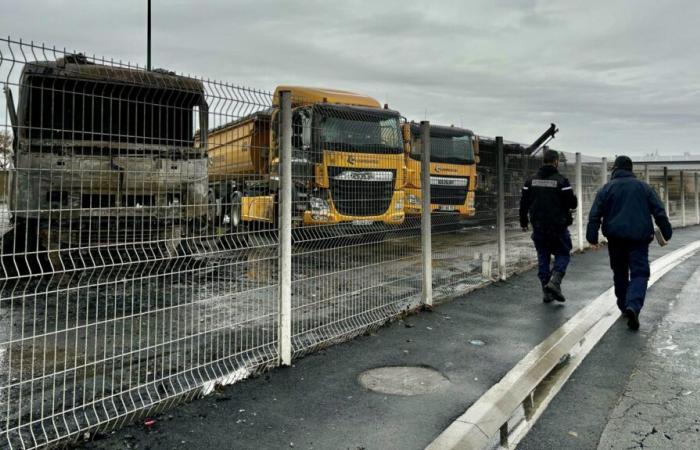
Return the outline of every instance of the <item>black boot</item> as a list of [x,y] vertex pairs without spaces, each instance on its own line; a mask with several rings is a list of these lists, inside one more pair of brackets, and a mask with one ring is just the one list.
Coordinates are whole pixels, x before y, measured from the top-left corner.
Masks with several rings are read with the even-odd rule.
[[560,302],[565,302],[565,298],[561,290],[561,282],[564,276],[564,274],[558,271],[554,271],[551,276],[550,280],[547,284],[544,289],[549,292],[552,297],[556,300]]
[[542,290],[543,292],[543,302],[546,303],[550,303],[555,300],[554,299],[547,289],[543,286]]
[[640,325],[638,315],[632,308],[627,308],[625,311],[625,315],[627,316],[628,320],[628,326],[631,330],[636,331],[639,329]]

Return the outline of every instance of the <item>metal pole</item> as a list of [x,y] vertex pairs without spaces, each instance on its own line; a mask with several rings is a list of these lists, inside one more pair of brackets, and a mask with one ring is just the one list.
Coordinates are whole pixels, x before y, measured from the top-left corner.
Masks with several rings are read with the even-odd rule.
[[151,71],[151,0],[148,0],[147,13],[147,66],[147,70]]
[[579,251],[584,251],[583,212],[583,190],[582,167],[582,160],[581,153],[577,152],[575,155],[575,188],[578,201],[578,206],[576,210],[576,222],[578,238],[578,247]]
[[685,184],[684,171],[680,171],[680,181],[681,187],[680,185],[681,209],[681,226],[684,227],[686,226],[686,215],[685,192]]
[[648,164],[645,164],[645,169],[644,173],[645,181],[647,184],[650,184],[650,175],[649,168]]
[[668,186],[668,169],[667,167],[663,167],[663,181],[662,185],[664,191],[663,196],[664,205],[667,213],[670,217],[671,212],[670,209],[669,199]]
[[506,246],[505,223],[505,173],[504,160],[503,137],[496,137],[497,155],[497,218],[498,242],[498,268],[500,281],[507,279],[506,268]]
[[278,322],[278,348],[280,365],[291,365],[292,356],[291,333],[291,283],[292,249],[291,243],[292,199],[292,167],[291,163],[292,149],[292,134],[291,91],[280,91],[280,150],[279,154],[280,164],[279,174],[280,178],[279,199],[279,251],[278,255],[279,277]]
[[430,188],[431,184],[430,167],[430,125],[429,121],[422,121],[421,126],[421,227],[422,269],[423,280],[422,283],[422,301],[424,305],[432,306],[433,302],[432,287],[432,258],[431,213],[431,201]]
[[608,165],[607,158],[603,157],[602,159],[601,174],[601,186],[606,184],[607,183],[608,175]]
[[700,226],[700,204],[699,179],[699,175],[696,171],[694,174],[694,188],[695,206],[695,210],[696,224]]

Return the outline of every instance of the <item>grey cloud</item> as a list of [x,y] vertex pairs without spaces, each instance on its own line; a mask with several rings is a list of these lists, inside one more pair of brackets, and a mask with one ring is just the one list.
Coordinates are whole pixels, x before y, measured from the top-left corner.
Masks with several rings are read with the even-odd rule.
[[[154,62],[158,66],[268,90],[281,83],[333,86],[369,93],[414,119],[427,117],[435,123],[460,124],[486,135],[503,135],[509,140],[531,141],[553,120],[562,128],[555,144],[561,149],[599,154],[652,151],[660,147],[660,142],[672,142],[675,152],[698,147],[700,131],[700,82],[696,77],[700,64],[699,34],[696,26],[700,5],[690,0],[678,0],[672,9],[651,0],[564,2],[554,0],[440,1],[417,3],[394,1],[262,1],[256,0],[195,2],[154,0]],[[0,32],[73,47],[88,52],[137,61],[144,60],[144,1],[126,0],[119,2],[83,2],[76,0],[24,0],[0,17]]]

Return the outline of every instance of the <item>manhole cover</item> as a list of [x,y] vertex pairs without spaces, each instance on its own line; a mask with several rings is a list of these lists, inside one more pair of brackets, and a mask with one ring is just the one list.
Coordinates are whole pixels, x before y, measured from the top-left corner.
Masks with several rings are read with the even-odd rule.
[[444,388],[450,383],[443,375],[436,370],[424,367],[412,366],[395,366],[393,367],[383,367],[369,370],[362,373],[359,377],[360,383],[369,390],[385,394],[395,395],[410,396],[426,394]]

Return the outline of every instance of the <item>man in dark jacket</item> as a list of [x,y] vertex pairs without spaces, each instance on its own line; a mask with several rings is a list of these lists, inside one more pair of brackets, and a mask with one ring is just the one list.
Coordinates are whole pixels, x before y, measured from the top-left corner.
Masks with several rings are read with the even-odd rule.
[[[577,199],[568,180],[558,172],[559,154],[553,150],[545,150],[543,164],[533,178],[527,180],[522,189],[519,214],[521,227],[525,232],[528,227],[528,216],[533,229],[532,237],[538,256],[538,276],[543,288],[543,302],[548,303],[554,300],[564,302],[565,298],[561,289],[561,283],[570,260],[570,253],[572,246],[570,235],[567,228],[572,222],[571,210],[577,209]],[[550,267],[552,254],[554,258],[553,271]]]
[[618,156],[615,161],[610,181],[599,190],[590,211],[586,237],[588,242],[594,245],[598,245],[598,231],[602,223],[602,233],[608,240],[608,248],[618,307],[627,318],[629,328],[636,331],[639,327],[639,315],[643,306],[650,272],[648,257],[648,247],[654,236],[654,229],[651,218],[653,217],[663,236],[668,241],[672,235],[672,229],[662,203],[653,189],[647,184],[637,179],[632,171],[632,160],[626,156]]

